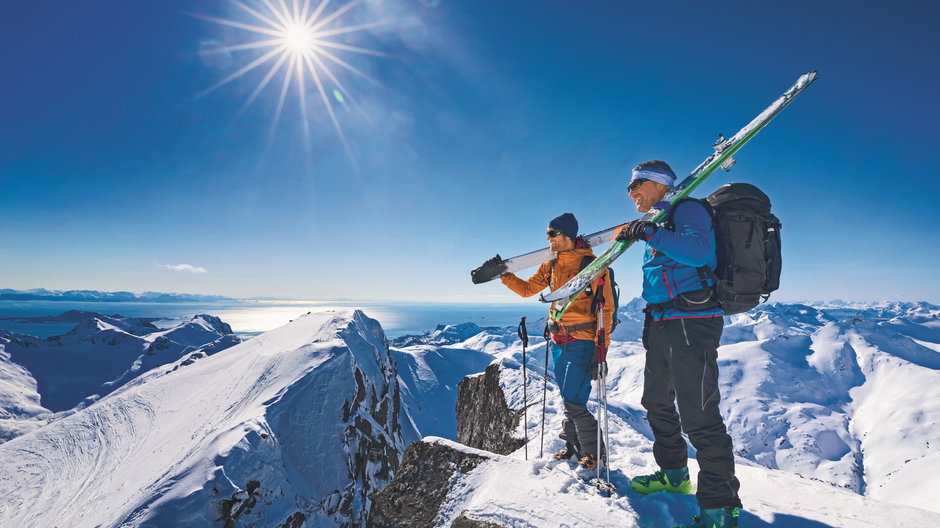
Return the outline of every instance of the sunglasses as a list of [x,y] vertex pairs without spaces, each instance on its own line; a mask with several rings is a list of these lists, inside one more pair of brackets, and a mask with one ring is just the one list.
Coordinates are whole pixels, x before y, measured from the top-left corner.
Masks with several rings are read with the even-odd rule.
[[631,192],[635,191],[646,182],[651,180],[641,178],[635,180],[629,184],[628,190]]
[[547,231],[547,235],[552,238],[554,238],[562,234],[562,232],[558,230],[554,229],[550,229],[548,230]]

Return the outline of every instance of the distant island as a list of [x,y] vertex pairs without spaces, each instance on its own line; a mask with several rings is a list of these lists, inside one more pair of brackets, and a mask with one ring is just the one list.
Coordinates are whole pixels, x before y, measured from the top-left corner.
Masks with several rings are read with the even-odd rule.
[[238,300],[229,297],[210,295],[167,293],[157,292],[144,292],[138,295],[130,292],[105,292],[90,290],[75,290],[63,291],[40,289],[24,290],[0,289],[0,300],[31,301],[37,300],[46,301],[116,302],[176,303],[203,302],[230,302]]

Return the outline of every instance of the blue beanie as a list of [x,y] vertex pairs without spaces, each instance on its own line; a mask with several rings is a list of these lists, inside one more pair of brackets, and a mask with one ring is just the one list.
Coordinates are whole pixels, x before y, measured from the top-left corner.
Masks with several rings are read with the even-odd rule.
[[577,238],[578,230],[578,221],[572,213],[565,213],[552,219],[549,224],[548,228],[556,229],[573,240]]

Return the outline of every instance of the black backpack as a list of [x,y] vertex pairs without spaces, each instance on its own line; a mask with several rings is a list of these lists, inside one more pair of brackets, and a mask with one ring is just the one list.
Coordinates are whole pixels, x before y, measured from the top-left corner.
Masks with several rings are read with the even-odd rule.
[[[690,199],[702,204],[711,215],[716,236],[717,256],[717,266],[715,270],[705,266],[698,270],[711,276],[715,283],[721,306],[727,316],[748,311],[769,298],[769,294],[779,288],[782,261],[781,257],[780,220],[770,212],[771,205],[768,196],[755,186],[747,183],[731,183],[723,186],[703,200]],[[673,229],[673,207],[667,218],[666,227]]]

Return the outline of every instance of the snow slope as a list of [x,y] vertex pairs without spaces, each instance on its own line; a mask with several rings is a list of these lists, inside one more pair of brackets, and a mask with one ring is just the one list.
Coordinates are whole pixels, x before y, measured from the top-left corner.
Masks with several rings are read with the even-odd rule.
[[[540,528],[588,528],[592,527],[659,528],[688,523],[699,510],[693,495],[680,496],[662,493],[646,496],[630,491],[628,475],[643,470],[643,463],[632,462],[631,458],[652,457],[642,435],[621,424],[610,424],[618,431],[611,445],[619,445],[622,454],[613,462],[618,469],[611,476],[619,491],[611,497],[602,496],[584,480],[591,476],[582,470],[575,470],[573,462],[551,463],[545,459],[524,461],[519,450],[508,457],[475,450],[447,440],[430,438],[424,440],[445,444],[459,450],[492,458],[467,474],[456,474],[436,522],[437,527],[448,528],[459,515],[504,526]],[[737,473],[742,483],[742,499],[746,505],[740,525],[750,528],[768,527],[783,528],[858,528],[900,526],[940,526],[940,515],[912,507],[882,502],[787,473],[754,466],[739,465]],[[625,454],[625,447],[634,448],[636,455]],[[697,464],[691,459],[690,471],[697,472]]]
[[397,365],[402,396],[403,406],[415,428],[415,435],[409,440],[415,440],[423,436],[440,436],[450,438],[456,438],[457,428],[455,410],[458,383],[466,376],[482,371],[491,363],[493,358],[488,354],[467,348],[459,349],[426,345],[414,345],[398,349],[393,348],[392,352]]
[[[722,399],[721,407],[740,460],[827,483],[865,496],[940,512],[940,479],[923,477],[940,472],[940,308],[922,302],[812,306],[797,304],[769,304],[728,319],[719,352]],[[513,328],[483,330],[461,343],[451,343],[439,350],[454,358],[462,350],[485,351],[506,368],[500,382],[512,408],[519,408],[528,400],[529,438],[539,435],[544,347],[542,339],[533,337],[528,350],[527,400],[523,400],[521,346]],[[641,403],[645,351],[638,339],[642,326],[641,303],[631,302],[624,305],[609,358],[609,395],[611,414],[651,440]],[[557,426],[547,427],[546,451],[561,447],[554,438]],[[550,395],[547,410],[549,422],[561,412]],[[540,335],[537,322],[529,327],[530,335]],[[529,454],[538,454],[539,446],[529,443]]]
[[133,318],[89,312],[70,311],[49,319],[70,321],[78,323],[69,333],[44,339],[0,330],[0,443],[37,428],[55,419],[85,406],[152,368],[177,360],[184,355],[193,358],[206,356],[234,345],[240,342],[229,326],[214,316],[197,315],[190,321],[163,331],[151,324],[151,319]]
[[206,527],[232,523],[273,526],[362,526],[369,506],[368,494],[389,480],[403,448],[397,420],[399,400],[393,360],[387,350],[381,326],[357,310],[304,315],[285,326],[195,362],[186,358],[150,371],[75,414],[0,445],[0,526],[137,527],[168,526]]
[[[363,525],[369,494],[390,479],[406,439],[451,428],[441,416],[454,416],[456,381],[496,360],[504,367],[499,383],[513,409],[529,404],[526,420],[528,447],[492,461],[455,479],[438,525],[443,526],[462,512],[510,526],[667,526],[686,521],[695,510],[694,497],[642,497],[628,491],[629,476],[655,471],[648,428],[640,403],[644,354],[638,333],[643,324],[638,302],[625,304],[609,357],[609,425],[612,480],[622,492],[613,500],[593,495],[570,465],[551,466],[537,456],[563,447],[556,436],[563,415],[556,386],[548,379],[544,451],[540,431],[545,346],[534,336],[527,351],[527,385],[522,389],[522,350],[514,328],[444,327],[387,351],[380,326],[360,312],[334,312],[310,315],[217,354],[194,361],[190,355],[141,375],[81,411],[0,446],[0,526],[219,526],[310,526]],[[809,527],[940,526],[938,440],[940,436],[940,309],[924,303],[870,305],[768,305],[729,319],[719,352],[723,412],[735,443],[747,526]],[[0,382],[25,387],[24,406],[37,404],[21,371],[0,370]],[[541,322],[531,322],[530,336],[541,335]]]
[[11,360],[27,369],[37,381],[42,405],[56,412],[70,409],[81,403],[83,399],[106,394],[136,376],[156,366],[174,361],[204,345],[222,339],[220,343],[230,346],[239,342],[228,325],[211,315],[198,315],[188,322],[168,330],[161,331],[145,319],[88,313],[68,334],[42,339],[0,331],[0,344],[10,356]]

